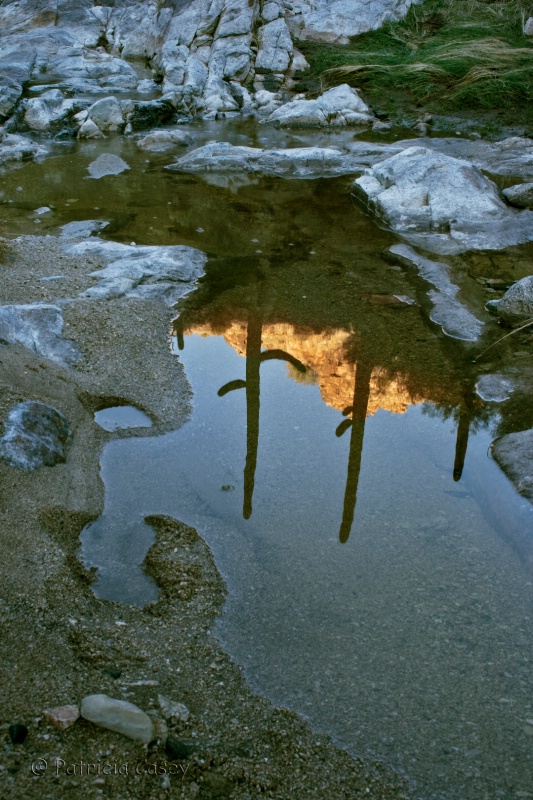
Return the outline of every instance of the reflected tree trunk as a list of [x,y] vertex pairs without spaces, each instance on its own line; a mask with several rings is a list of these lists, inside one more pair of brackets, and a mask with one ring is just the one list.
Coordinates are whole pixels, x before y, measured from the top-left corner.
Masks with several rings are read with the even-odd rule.
[[[362,456],[363,443],[370,392],[370,381],[373,367],[363,362],[358,362],[356,369],[350,443],[346,486],[344,499],[343,514],[339,535],[339,539],[342,544],[348,541],[352,527],[355,513]],[[340,434],[345,431],[344,423],[340,423],[344,428]]]

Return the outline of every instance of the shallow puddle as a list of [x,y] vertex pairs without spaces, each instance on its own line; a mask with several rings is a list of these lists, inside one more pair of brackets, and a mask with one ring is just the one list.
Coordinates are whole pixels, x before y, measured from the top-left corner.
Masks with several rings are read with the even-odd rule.
[[[209,253],[206,278],[184,302],[170,340],[195,392],[192,417],[182,429],[164,435],[114,440],[105,447],[100,468],[106,487],[105,512],[82,536],[84,560],[99,567],[98,596],[141,605],[156,599],[157,589],[139,567],[154,535],[142,519],[149,514],[168,514],[195,527],[209,543],[230,591],[217,633],[256,689],[308,718],[314,727],[329,732],[352,753],[384,760],[411,778],[417,798],[526,798],[533,785],[533,708],[531,677],[533,658],[533,514],[492,460],[487,450],[495,435],[527,426],[527,409],[512,401],[486,402],[475,392],[481,378],[502,368],[500,350],[474,365],[472,348],[445,337],[428,319],[427,283],[383,261],[382,253],[396,238],[378,229],[349,199],[349,180],[228,182],[164,173],[161,167],[173,158],[140,155],[133,144],[115,140],[66,149],[64,155],[11,172],[0,216],[8,230],[27,233],[32,226],[51,231],[70,219],[108,219],[107,238],[150,244],[191,244]],[[127,173],[79,183],[105,147],[133,167]],[[466,267],[450,265],[462,277],[461,294],[479,314],[487,297],[479,284],[465,279]],[[236,127],[233,143],[255,144],[263,133]],[[491,273],[491,255],[477,255],[476,274]],[[414,298],[416,305],[377,302],[382,296]],[[40,206],[54,206],[36,225],[31,214]],[[284,144],[284,135],[273,133],[272,143]],[[199,138],[214,138],[207,125]],[[488,320],[489,335],[498,331]]]
[[148,416],[139,409],[132,406],[117,406],[102,409],[96,412],[94,416],[96,423],[105,430],[112,432],[120,429],[137,428],[148,428],[152,426],[152,422]]

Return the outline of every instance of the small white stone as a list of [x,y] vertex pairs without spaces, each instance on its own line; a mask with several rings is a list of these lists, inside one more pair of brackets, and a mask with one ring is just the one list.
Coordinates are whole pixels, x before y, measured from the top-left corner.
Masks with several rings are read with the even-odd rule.
[[82,717],[95,724],[146,744],[154,738],[154,728],[153,723],[146,713],[132,703],[112,698],[104,694],[88,695],[81,702],[81,713]]

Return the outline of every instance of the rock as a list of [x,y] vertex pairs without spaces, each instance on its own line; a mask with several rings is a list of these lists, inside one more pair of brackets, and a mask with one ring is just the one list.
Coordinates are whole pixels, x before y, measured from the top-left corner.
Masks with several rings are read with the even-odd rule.
[[501,201],[496,185],[468,162],[438,153],[423,147],[410,147],[371,168],[353,184],[353,195],[387,227],[402,235],[412,243],[437,253],[457,253],[472,249],[499,249],[533,239],[533,215],[530,211],[514,212]]
[[487,374],[481,376],[478,381],[475,388],[476,392],[480,398],[486,402],[491,402],[500,403],[505,401],[510,398],[514,388],[512,382],[507,379],[503,376],[499,374]]
[[60,364],[72,364],[77,362],[81,356],[73,343],[62,338],[63,318],[61,309],[56,306],[44,304],[33,304],[31,305],[22,305],[0,306],[0,338],[10,344],[20,344],[35,352]]
[[359,96],[356,90],[345,84],[327,91],[318,98],[313,100],[295,100],[280,107],[267,119],[268,123],[278,127],[326,127],[371,126],[374,121],[374,116],[368,107]]
[[43,93],[40,97],[31,99],[27,101],[24,117],[24,122],[30,129],[41,132],[49,131],[57,128],[66,123],[71,115],[73,115],[79,106],[71,99],[67,100],[59,89],[53,89]]
[[47,148],[41,145],[31,141],[20,135],[6,133],[0,129],[0,166],[12,162],[14,163],[26,160],[35,159],[45,156],[47,152]]
[[166,741],[165,750],[166,754],[171,761],[186,759],[191,754],[192,750],[191,746],[181,740],[169,736]]
[[134,740],[147,744],[154,739],[154,728],[153,723],[149,716],[135,705],[126,701],[115,699],[103,694],[97,694],[84,697],[81,704],[81,717],[99,726],[123,735]]
[[192,142],[192,137],[182,130],[170,130],[166,131],[152,131],[147,135],[137,139],[137,145],[142,149],[154,152],[159,152],[164,151],[178,147],[189,146]]
[[175,121],[176,117],[176,106],[168,99],[162,99],[147,101],[123,101],[122,106],[125,116],[126,121],[130,124],[133,131],[138,131],[150,129],[158,125],[169,124]]
[[248,173],[300,179],[305,178],[330,177],[349,174],[359,171],[349,156],[339,150],[332,148],[309,147],[268,150],[234,145],[226,142],[212,142],[183,156],[175,163],[166,167],[168,171],[199,173]]
[[104,135],[93,120],[88,119],[81,125],[78,131],[78,139],[91,139],[104,138]]
[[520,208],[533,208],[533,183],[523,183],[514,185],[503,190],[502,193],[506,200],[513,205]]
[[83,221],[75,221],[61,226],[61,239],[84,239],[104,229],[109,223],[102,220],[85,220]]
[[52,407],[36,401],[28,401],[13,406],[7,417],[4,436],[0,440],[0,456],[12,466],[28,471],[32,471],[43,466],[53,466],[66,460],[66,452],[72,436],[69,424],[63,414]]
[[65,705],[44,710],[44,718],[53,726],[61,730],[65,730],[72,726],[78,719],[80,715],[79,709],[77,705]]
[[87,168],[91,178],[98,179],[108,175],[116,175],[130,169],[129,165],[121,158],[111,153],[103,153],[94,161],[89,164]]
[[406,244],[397,244],[389,248],[385,255],[388,260],[403,266],[416,267],[420,276],[432,284],[435,288],[427,292],[433,306],[429,315],[430,319],[442,328],[443,332],[453,338],[472,342],[478,340],[484,325],[466,307],[457,300],[459,289],[450,279],[448,265],[433,261],[419,254]]
[[189,719],[190,713],[188,709],[184,704],[173,701],[161,694],[158,697],[158,702],[162,713],[166,720],[178,721],[186,723]]
[[486,305],[486,309],[496,314],[504,322],[510,325],[515,326],[525,322],[533,318],[533,274],[522,279],[511,286],[501,299],[489,301]]
[[491,449],[492,454],[499,465],[514,484],[518,492],[533,503],[533,429],[507,434],[493,442]]
[[94,123],[101,132],[116,132],[122,130],[125,124],[125,121],[121,105],[115,96],[110,96],[94,102],[87,111],[88,119]]
[[111,242],[93,237],[85,241],[75,244],[68,244],[64,247],[67,253],[78,255],[91,255],[96,256],[109,263],[107,267],[90,274],[99,279],[97,284],[84,292],[81,296],[94,299],[119,297],[124,295],[134,298],[163,300],[169,306],[192,290],[197,279],[202,276],[207,257],[203,252],[186,246],[134,246]]
[[291,59],[293,48],[292,38],[284,18],[277,18],[260,27],[257,34],[258,40],[258,51],[255,63],[255,72],[264,72],[283,73],[288,69]]
[[29,732],[27,726],[23,724],[19,723],[10,724],[8,730],[10,738],[14,745],[21,744],[25,741],[27,737]]
[[419,0],[360,0],[291,0],[292,8],[288,23],[295,38],[342,44],[347,44],[350,38],[370,30],[378,28],[388,21],[396,20],[404,16],[411,5]]

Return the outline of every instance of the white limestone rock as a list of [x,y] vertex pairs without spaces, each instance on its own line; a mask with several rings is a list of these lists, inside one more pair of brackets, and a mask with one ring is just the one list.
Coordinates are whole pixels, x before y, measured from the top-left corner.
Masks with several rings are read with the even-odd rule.
[[347,44],[350,38],[370,30],[380,28],[385,22],[402,18],[407,12],[409,7],[420,0],[359,0],[291,0],[292,9],[290,13],[289,24],[295,38],[343,44]]
[[528,211],[517,212],[507,207],[500,198],[496,185],[468,162],[438,153],[422,147],[410,147],[377,164],[356,180],[353,186],[353,193],[381,223],[400,234],[413,244],[437,253],[457,253],[472,249],[500,249],[533,239],[533,214]]
[[353,161],[350,156],[335,148],[306,147],[268,150],[235,145],[225,142],[212,142],[186,154],[173,164],[165,168],[170,171],[197,173],[201,174],[226,173],[241,173],[269,175],[287,178],[305,178],[328,177],[350,174],[359,171],[353,167]]
[[131,739],[147,744],[154,739],[154,725],[152,719],[138,707],[129,702],[112,698],[104,694],[97,694],[84,697],[81,704],[81,717],[99,726],[123,735]]
[[368,106],[360,97],[355,89],[344,84],[327,91],[316,99],[308,100],[294,100],[282,106],[273,113],[266,121],[276,127],[314,127],[335,128],[351,126],[371,126],[375,118]]

